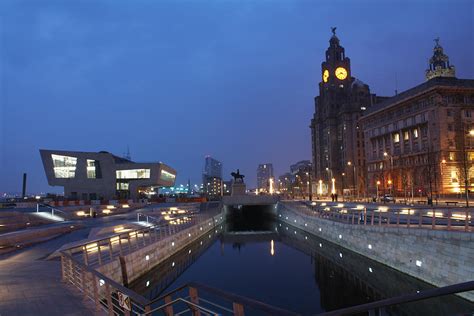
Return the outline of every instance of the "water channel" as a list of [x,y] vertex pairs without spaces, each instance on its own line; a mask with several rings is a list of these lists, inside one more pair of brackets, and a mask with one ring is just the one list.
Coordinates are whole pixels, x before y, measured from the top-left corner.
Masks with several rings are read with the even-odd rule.
[[[130,288],[148,298],[153,299],[173,289],[192,281],[201,283],[305,315],[309,315],[427,289],[433,286],[312,235],[277,220],[270,209],[246,208],[230,210],[226,217],[226,223],[165,261],[131,284]],[[391,308],[387,311],[389,315],[450,315],[474,312],[474,305],[456,296],[452,295],[403,305]]]

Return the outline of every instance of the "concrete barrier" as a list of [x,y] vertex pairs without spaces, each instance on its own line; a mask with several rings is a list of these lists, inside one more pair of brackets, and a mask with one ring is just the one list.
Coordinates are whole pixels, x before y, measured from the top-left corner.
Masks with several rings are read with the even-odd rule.
[[166,238],[153,243],[131,253],[125,255],[113,261],[96,268],[97,271],[105,275],[118,283],[125,284],[132,282],[171,256],[175,254],[196,240],[214,230],[217,225],[221,225],[225,219],[222,214],[219,214],[199,224],[195,225]]
[[[474,234],[469,232],[432,230],[413,228],[409,229],[383,226],[375,226],[353,225],[305,215],[299,213],[283,203],[278,204],[278,218],[287,223],[374,260],[438,287],[474,280]],[[474,291],[458,294],[469,300],[474,302]]]
[[77,229],[82,226],[66,224],[68,225],[62,225],[50,227],[31,228],[13,232],[7,233],[0,235],[0,248],[4,248],[21,246],[33,244],[44,240],[57,235],[70,232]]

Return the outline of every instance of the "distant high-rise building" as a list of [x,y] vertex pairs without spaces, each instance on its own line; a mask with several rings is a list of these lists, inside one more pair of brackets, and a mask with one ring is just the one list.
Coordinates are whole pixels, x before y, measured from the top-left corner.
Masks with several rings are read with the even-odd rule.
[[219,161],[209,156],[205,156],[205,162],[204,169],[202,177],[203,185],[203,193],[212,199],[222,195],[222,163]]
[[213,177],[217,177],[222,179],[222,163],[219,161],[215,159],[210,156],[206,156],[205,159],[205,163],[204,170],[203,174],[207,176]]
[[311,172],[311,167],[312,165],[310,161],[308,160],[302,160],[290,166],[290,171],[293,176],[299,172]]
[[265,164],[259,164],[257,171],[257,189],[269,192],[270,186],[270,179],[273,179],[274,175],[273,170],[273,166],[270,162]]

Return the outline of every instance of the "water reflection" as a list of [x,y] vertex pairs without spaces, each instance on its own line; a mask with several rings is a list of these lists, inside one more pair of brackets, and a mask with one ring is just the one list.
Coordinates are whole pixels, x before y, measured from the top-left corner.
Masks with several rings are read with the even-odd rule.
[[[133,283],[131,288],[151,299],[157,297],[165,291],[173,289],[191,281],[200,282],[218,288],[303,314],[312,314],[360,304],[371,301],[431,288],[431,286],[397,271],[286,224],[274,221],[272,213],[260,214],[254,210],[234,214],[229,217],[226,225],[197,241],[176,255],[160,264],[149,273]],[[473,305],[462,299],[454,296],[448,296],[395,307],[386,312],[390,315],[440,315],[464,313],[474,310]]]

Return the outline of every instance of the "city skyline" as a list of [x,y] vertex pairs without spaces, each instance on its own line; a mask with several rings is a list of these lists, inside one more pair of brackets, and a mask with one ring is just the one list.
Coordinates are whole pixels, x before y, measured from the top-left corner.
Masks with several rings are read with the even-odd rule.
[[[177,183],[198,182],[202,172],[202,158],[209,154],[224,163],[224,179],[230,178],[230,171],[239,168],[251,186],[255,185],[255,169],[260,162],[272,161],[279,176],[295,161],[312,158],[308,121],[314,109],[313,98],[318,95],[317,85],[320,80],[320,67],[330,36],[330,26],[337,26],[338,35],[351,59],[353,75],[370,85],[371,92],[392,97],[396,88],[401,92],[423,82],[435,38],[439,36],[445,51],[456,68],[458,78],[473,78],[474,68],[471,57],[473,49],[472,19],[468,1],[457,1],[456,8],[446,1],[437,1],[446,5],[428,7],[417,1],[411,12],[405,12],[395,4],[374,5],[371,1],[353,7],[361,10],[337,10],[341,2],[330,6],[314,5],[305,2],[249,3],[244,5],[207,3],[200,5],[193,3],[173,5],[167,2],[129,7],[123,1],[114,6],[101,2],[92,8],[85,1],[71,6],[45,1],[41,6],[27,1],[22,3],[4,2],[0,6],[10,16],[0,16],[2,24],[0,69],[1,77],[0,102],[0,192],[20,192],[22,172],[28,172],[28,192],[53,192],[58,190],[49,186],[41,168],[39,148],[87,151],[105,150],[118,155],[130,148],[133,160],[139,162],[161,161],[176,168],[178,175]],[[380,16],[374,14],[382,9],[392,14]],[[423,22],[416,19],[419,14],[424,14]],[[162,25],[169,25],[169,32],[163,31]]]

